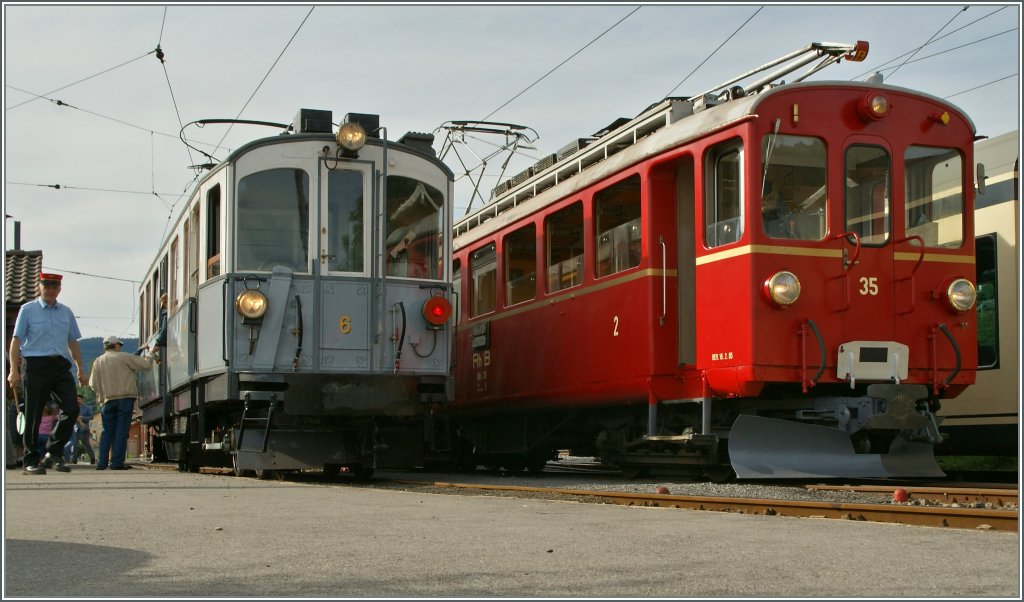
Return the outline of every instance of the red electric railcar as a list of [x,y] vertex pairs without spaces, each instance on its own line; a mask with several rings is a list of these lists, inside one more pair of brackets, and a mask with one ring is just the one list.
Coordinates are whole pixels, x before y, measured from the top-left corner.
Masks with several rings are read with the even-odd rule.
[[[687,468],[713,474],[730,464],[740,478],[941,476],[931,450],[942,439],[934,415],[941,399],[955,396],[973,382],[977,361],[972,177],[974,125],[959,108],[927,94],[871,82],[773,82],[821,56],[822,64],[863,59],[868,45],[815,44],[692,98],[665,98],[631,119],[616,122],[600,137],[578,140],[495,190],[489,203],[455,225],[454,276],[459,297],[453,416],[467,456],[473,463],[539,470],[561,448],[630,470]],[[734,83],[793,58],[795,62],[745,88]]]

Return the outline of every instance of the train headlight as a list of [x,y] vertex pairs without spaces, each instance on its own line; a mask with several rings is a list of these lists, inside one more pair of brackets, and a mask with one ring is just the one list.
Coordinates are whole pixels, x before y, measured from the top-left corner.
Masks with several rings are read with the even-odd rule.
[[871,93],[866,96],[858,107],[858,111],[863,120],[868,122],[880,120],[888,115],[891,107],[888,98],[884,95],[875,93]]
[[422,308],[422,314],[427,323],[429,328],[436,329],[440,329],[449,319],[452,313],[452,307],[450,303],[446,298],[439,296],[432,296],[427,299]]
[[268,305],[268,301],[265,295],[257,289],[246,289],[239,294],[234,302],[238,313],[247,319],[255,320],[263,317],[266,312]]
[[949,304],[955,310],[959,312],[964,312],[970,310],[974,305],[977,297],[976,288],[971,282],[965,279],[955,279],[947,288],[946,293]]
[[798,278],[792,273],[788,271],[780,271],[773,275],[765,281],[764,288],[765,293],[771,301],[781,307],[786,307],[796,302],[800,296],[801,290],[801,286]]
[[366,132],[362,126],[354,122],[349,122],[341,125],[336,136],[336,140],[341,147],[347,151],[351,152],[355,152],[361,149],[365,144],[367,137]]

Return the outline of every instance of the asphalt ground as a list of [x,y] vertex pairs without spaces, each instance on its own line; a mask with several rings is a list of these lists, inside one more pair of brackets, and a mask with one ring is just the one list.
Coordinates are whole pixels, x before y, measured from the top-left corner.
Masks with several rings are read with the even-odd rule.
[[820,519],[805,519],[471,495],[437,495],[332,484],[284,482],[153,470],[99,471],[79,463],[70,472],[31,476],[7,469],[4,486],[4,598],[33,597],[53,598],[310,597],[344,598],[391,597],[660,597],[677,598],[740,597],[933,598],[1020,597],[1020,534]]

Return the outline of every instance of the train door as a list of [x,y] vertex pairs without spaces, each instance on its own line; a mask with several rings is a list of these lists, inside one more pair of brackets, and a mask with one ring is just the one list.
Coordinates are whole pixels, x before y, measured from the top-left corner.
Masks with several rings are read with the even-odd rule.
[[696,310],[695,241],[694,217],[696,201],[694,163],[691,156],[680,161],[675,176],[676,209],[677,219],[676,229],[677,237],[677,299],[678,315],[677,350],[679,366],[688,365],[692,366],[697,363],[696,340]]
[[841,264],[837,266],[840,295],[839,304],[843,317],[843,341],[885,341],[894,339],[894,292],[892,288],[894,277],[894,249],[892,229],[892,163],[889,151],[881,146],[857,142],[845,148],[844,155],[844,236],[840,235],[843,248]]
[[373,259],[370,249],[372,181],[370,165],[365,163],[343,163],[335,166],[321,163],[317,261],[321,278],[319,292],[321,352],[321,369],[370,368],[371,302],[373,295],[367,278]]

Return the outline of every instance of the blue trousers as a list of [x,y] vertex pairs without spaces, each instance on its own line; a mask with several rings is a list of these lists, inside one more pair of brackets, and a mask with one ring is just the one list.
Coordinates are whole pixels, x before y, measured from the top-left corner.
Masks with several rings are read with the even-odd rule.
[[65,462],[69,462],[73,460],[77,451],[77,443],[81,441],[85,450],[91,459],[92,463],[96,463],[96,455],[93,449],[91,441],[91,433],[88,431],[81,431],[76,428],[73,435],[64,448],[64,456]]
[[118,467],[123,466],[126,456],[128,435],[134,403],[134,398],[108,399],[101,408],[101,416],[103,428],[99,443],[99,457],[97,461],[97,467],[108,467]]

